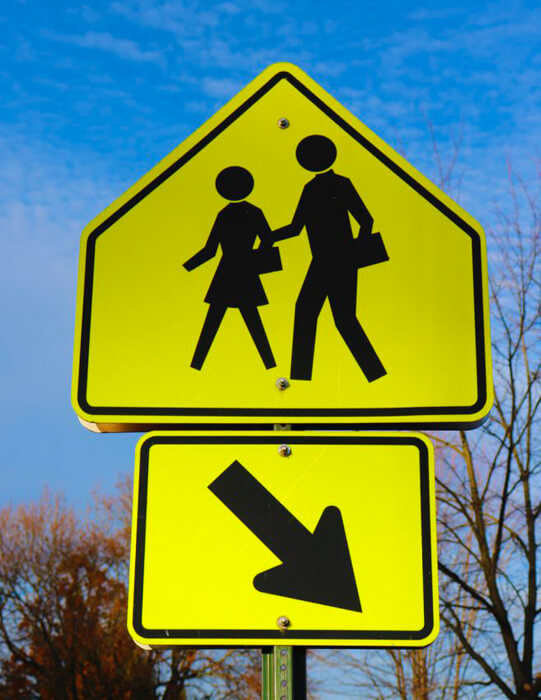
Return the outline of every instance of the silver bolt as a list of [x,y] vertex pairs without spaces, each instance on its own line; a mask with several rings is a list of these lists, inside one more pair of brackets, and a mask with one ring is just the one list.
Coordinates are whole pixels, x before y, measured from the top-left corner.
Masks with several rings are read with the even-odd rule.
[[289,383],[288,379],[284,377],[281,377],[276,380],[275,384],[278,389],[282,391],[288,388],[289,387]]
[[283,444],[279,445],[278,450],[279,455],[285,457],[290,456],[291,452],[291,448],[286,444]]
[[279,128],[284,129],[289,127],[290,123],[288,119],[283,117],[279,119],[278,119],[277,123],[279,127]]
[[277,624],[280,629],[284,630],[288,628],[291,624],[290,620],[288,617],[284,616],[280,616],[277,621]]

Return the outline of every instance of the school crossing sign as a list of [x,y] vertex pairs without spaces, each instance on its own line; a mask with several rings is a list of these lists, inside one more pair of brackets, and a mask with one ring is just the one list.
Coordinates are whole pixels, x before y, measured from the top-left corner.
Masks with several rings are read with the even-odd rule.
[[81,244],[72,400],[79,417],[106,430],[138,429],[144,425],[225,425],[287,423],[297,426],[476,426],[486,417],[492,403],[485,240],[480,225],[294,65],[272,65],[97,218],[84,231]]

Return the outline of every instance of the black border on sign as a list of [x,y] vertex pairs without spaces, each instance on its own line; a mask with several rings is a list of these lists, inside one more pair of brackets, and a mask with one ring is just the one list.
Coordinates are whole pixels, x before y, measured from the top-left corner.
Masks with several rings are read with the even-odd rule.
[[[429,475],[429,461],[427,445],[419,438],[414,436],[363,436],[356,437],[320,436],[304,437],[278,433],[272,436],[177,436],[171,435],[151,436],[142,443],[140,450],[134,587],[132,620],[133,628],[138,635],[147,640],[163,640],[163,646],[174,640],[195,639],[215,640],[217,646],[226,639],[253,640],[268,639],[271,644],[279,640],[282,645],[289,640],[341,640],[354,642],[358,640],[389,642],[397,640],[409,641],[426,639],[434,628],[432,583],[434,568],[438,564],[432,561],[431,542],[431,505]],[[209,629],[150,629],[143,626],[142,620],[148,480],[150,450],[153,445],[164,444],[235,444],[280,445],[286,439],[288,444],[333,445],[412,445],[418,448],[420,459],[421,526],[424,616],[424,626],[419,630],[404,631],[372,630],[319,631],[294,629],[283,631],[249,629],[241,630]]]
[[[352,419],[347,425],[367,425],[370,421],[354,421],[355,418],[372,418],[389,416],[390,420],[385,426],[402,428],[435,425],[442,427],[475,427],[484,420],[462,423],[459,418],[475,414],[484,407],[487,397],[487,378],[485,352],[481,243],[479,234],[464,220],[356,130],[289,72],[281,70],[196,144],[119,208],[89,234],[87,244],[77,396],[80,408],[93,417],[109,415],[179,417],[239,417],[334,418]],[[427,406],[384,408],[308,408],[296,409],[189,407],[161,407],[93,406],[87,401],[90,332],[95,249],[97,238],[210,143],[281,80],[286,80],[368,151],[467,234],[472,242],[473,277],[477,378],[477,399],[472,405],[456,406]],[[435,421],[392,422],[393,417],[422,416],[435,416]],[[457,416],[457,420],[438,421],[437,416]],[[317,427],[324,427],[324,422],[318,422]]]

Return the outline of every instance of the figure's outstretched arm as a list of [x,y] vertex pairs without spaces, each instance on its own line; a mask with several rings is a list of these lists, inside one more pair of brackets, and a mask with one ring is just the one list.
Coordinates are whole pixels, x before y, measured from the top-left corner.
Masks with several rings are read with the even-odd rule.
[[219,243],[219,220],[220,216],[218,214],[208,239],[204,247],[182,265],[186,270],[190,271],[211,259],[216,255]]
[[347,181],[346,194],[348,209],[360,225],[359,237],[365,237],[371,235],[374,219],[349,179]]
[[300,234],[305,224],[304,209],[303,199],[304,197],[304,192],[300,199],[291,224],[285,226],[277,229],[272,232],[272,240],[275,242],[296,236]]

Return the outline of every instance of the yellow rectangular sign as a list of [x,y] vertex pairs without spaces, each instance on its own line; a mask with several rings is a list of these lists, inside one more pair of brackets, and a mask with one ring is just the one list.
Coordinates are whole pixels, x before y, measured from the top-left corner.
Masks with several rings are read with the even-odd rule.
[[438,608],[433,453],[431,443],[421,434],[392,433],[340,434],[272,432],[257,434],[234,434],[149,433],[138,445],[135,477],[128,630],[136,642],[149,646],[256,646],[279,644],[314,646],[424,646],[432,642],[438,633]]
[[486,416],[492,404],[487,271],[484,231],[476,221],[298,68],[279,63],[268,68],[199,129],[85,228],[81,242],[72,403],[81,419],[109,431],[161,425],[236,425],[286,423],[301,426],[428,427],[476,427]]

